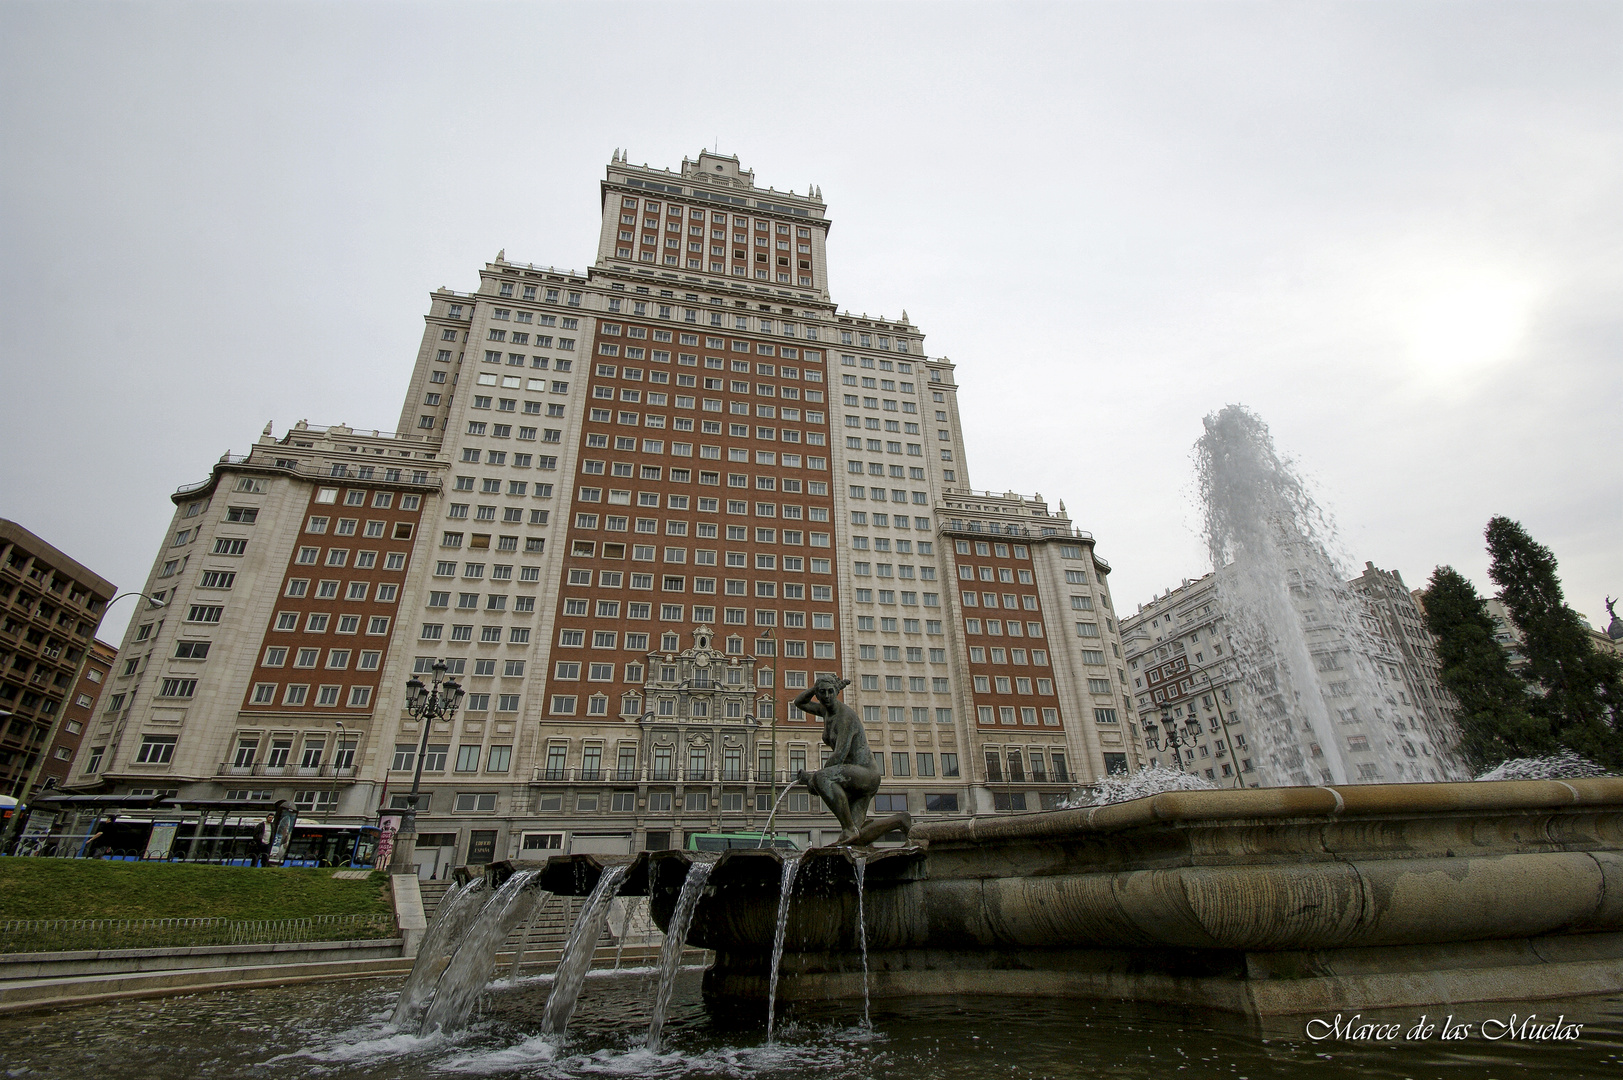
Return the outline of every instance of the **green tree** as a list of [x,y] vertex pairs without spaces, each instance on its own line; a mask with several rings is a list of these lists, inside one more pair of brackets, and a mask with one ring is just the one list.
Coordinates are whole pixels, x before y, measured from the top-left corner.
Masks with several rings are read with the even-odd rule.
[[1484,599],[1479,596],[1471,582],[1449,566],[1437,566],[1422,597],[1426,627],[1436,639],[1442,682],[1459,704],[1458,720],[1461,731],[1460,752],[1475,772],[1510,758],[1546,756],[1561,749],[1548,721],[1530,710],[1531,699],[1525,683],[1511,671],[1505,651],[1495,639],[1494,625]]
[[1529,661],[1523,674],[1541,693],[1529,703],[1531,711],[1546,720],[1559,743],[1613,769],[1623,765],[1623,665],[1616,656],[1599,653],[1579,615],[1565,604],[1553,552],[1533,540],[1519,523],[1497,516],[1489,521],[1486,533],[1491,578],[1500,590],[1500,598],[1523,636],[1522,651]]

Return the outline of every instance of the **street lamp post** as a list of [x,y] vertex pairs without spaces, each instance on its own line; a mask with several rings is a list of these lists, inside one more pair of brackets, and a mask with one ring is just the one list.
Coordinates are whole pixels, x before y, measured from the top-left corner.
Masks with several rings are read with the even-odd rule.
[[1158,737],[1159,726],[1152,719],[1146,719],[1143,725],[1144,736],[1147,744],[1157,751],[1169,750],[1174,754],[1179,770],[1183,772],[1182,748],[1195,746],[1198,740],[1198,735],[1178,728],[1167,714],[1163,713],[1162,721],[1165,725],[1166,731],[1164,738]]
[[[771,747],[771,774],[769,788],[771,796],[771,804],[775,809],[778,797],[777,786],[777,756],[778,742],[777,738],[778,718],[775,690],[775,675],[776,669],[774,665],[773,671],[774,677],[771,692],[762,696],[769,706],[771,713],[771,727],[770,731]],[[773,640],[772,631],[769,629],[764,632],[762,640]]]
[[338,762],[341,758],[345,725],[340,721],[335,721],[336,729],[332,754],[330,759],[333,777],[325,819],[330,820],[336,800],[336,793],[339,771]]
[[465,692],[455,680],[444,678],[448,667],[443,660],[436,660],[432,668],[432,685],[426,685],[414,676],[406,683],[408,691],[406,706],[408,713],[420,723],[422,732],[408,805],[396,838],[390,869],[391,874],[412,873],[415,851],[416,817],[425,753],[433,722],[440,720],[451,722]]

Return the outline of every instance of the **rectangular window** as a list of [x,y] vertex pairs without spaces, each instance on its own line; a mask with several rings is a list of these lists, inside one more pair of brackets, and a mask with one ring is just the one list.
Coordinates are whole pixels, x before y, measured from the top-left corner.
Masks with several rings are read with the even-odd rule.
[[157,735],[144,735],[135,762],[141,764],[167,764],[171,762],[177,740],[177,736]]

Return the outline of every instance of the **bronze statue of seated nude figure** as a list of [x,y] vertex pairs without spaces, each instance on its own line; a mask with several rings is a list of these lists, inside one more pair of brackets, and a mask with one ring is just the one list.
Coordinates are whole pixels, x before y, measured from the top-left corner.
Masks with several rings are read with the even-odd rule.
[[881,774],[868,745],[864,728],[857,714],[838,697],[851,680],[822,675],[812,687],[797,697],[792,703],[805,714],[824,717],[823,743],[833,750],[822,769],[812,772],[801,769],[796,778],[818,795],[842,825],[839,845],[866,845],[888,832],[899,829],[905,834],[912,821],[907,814],[899,814],[871,824],[866,823],[868,807],[881,782]]

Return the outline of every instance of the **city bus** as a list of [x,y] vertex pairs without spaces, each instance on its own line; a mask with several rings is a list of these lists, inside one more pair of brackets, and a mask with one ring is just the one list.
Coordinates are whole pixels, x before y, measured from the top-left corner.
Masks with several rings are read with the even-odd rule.
[[[293,867],[335,867],[370,868],[374,862],[380,830],[375,826],[320,823],[301,818],[296,821],[282,866]],[[118,861],[146,861],[155,826],[167,823],[166,819],[121,815],[100,820],[89,835],[40,837],[33,842],[28,854],[99,858]],[[155,861],[196,862],[243,866],[254,866],[257,854],[256,833],[264,817],[249,815],[230,815],[223,824],[210,822],[192,847],[196,821],[180,821],[165,854]]]
[[782,850],[799,850],[793,838],[776,834],[738,832],[734,833],[694,833],[687,836],[687,851],[722,851],[733,849],[771,848]]

